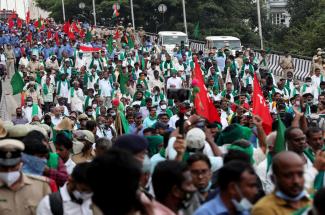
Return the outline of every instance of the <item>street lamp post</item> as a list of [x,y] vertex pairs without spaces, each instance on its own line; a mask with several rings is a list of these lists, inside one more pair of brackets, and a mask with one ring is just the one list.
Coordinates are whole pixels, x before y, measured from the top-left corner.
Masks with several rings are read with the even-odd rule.
[[135,22],[134,15],[133,4],[133,0],[130,0],[131,12],[132,24],[134,31],[135,29]]
[[260,2],[259,0],[255,1],[257,2],[257,7],[258,23],[259,35],[260,39],[260,43],[261,49],[264,49],[263,38],[262,32],[261,17],[260,6]]
[[82,12],[81,16],[82,15],[84,17],[85,21],[86,21],[85,17],[86,18],[84,15],[85,2],[84,4],[84,2],[80,2],[78,6],[81,10]]
[[97,25],[96,18],[96,13],[95,4],[95,0],[92,1],[93,5],[93,11],[94,23],[95,27]]
[[182,0],[183,10],[184,25],[186,36],[187,34],[187,26],[186,15],[185,0]]
[[163,25],[164,23],[164,15],[167,10],[167,6],[165,4],[161,4],[158,6],[158,10],[163,16]]
[[63,18],[64,23],[66,20],[65,13],[64,0],[62,0],[62,4]]

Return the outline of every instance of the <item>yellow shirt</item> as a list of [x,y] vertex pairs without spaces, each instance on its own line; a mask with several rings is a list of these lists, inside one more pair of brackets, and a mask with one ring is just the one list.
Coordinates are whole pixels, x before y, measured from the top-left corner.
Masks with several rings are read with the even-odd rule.
[[299,209],[304,207],[310,204],[311,200],[307,197],[303,198],[296,204],[299,205],[299,208],[295,208],[291,206],[288,202],[278,197],[273,193],[272,193],[268,195],[267,195],[258,201],[254,206],[251,212],[252,215],[287,215],[291,214]]

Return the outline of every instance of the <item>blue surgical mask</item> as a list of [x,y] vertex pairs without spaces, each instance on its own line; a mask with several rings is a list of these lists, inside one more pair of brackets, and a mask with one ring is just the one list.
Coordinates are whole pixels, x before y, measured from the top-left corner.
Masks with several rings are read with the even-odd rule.
[[250,211],[253,205],[251,203],[248,199],[244,197],[238,185],[236,183],[236,189],[239,194],[241,198],[241,200],[239,202],[235,199],[233,199],[231,200],[233,204],[238,212]]
[[202,189],[199,190],[200,193],[204,193],[209,191],[212,185],[212,183],[210,180],[206,188]]
[[291,197],[282,192],[283,191],[277,190],[275,193],[276,196],[284,200],[289,201],[296,202],[302,199],[303,198],[308,196],[307,192],[304,190],[299,193],[301,194],[299,194],[295,197]]

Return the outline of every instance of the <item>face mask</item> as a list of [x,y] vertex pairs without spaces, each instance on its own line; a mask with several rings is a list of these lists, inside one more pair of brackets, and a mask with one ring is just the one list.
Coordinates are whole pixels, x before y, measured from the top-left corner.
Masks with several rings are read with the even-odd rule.
[[110,116],[116,116],[116,113],[114,112],[109,113],[112,115]]
[[279,190],[275,192],[275,195],[280,198],[285,200],[288,201],[296,202],[309,195],[307,193],[305,190],[301,191],[302,192],[295,197],[292,197],[288,196],[284,193],[281,191]]
[[157,95],[158,95],[158,92],[155,92],[152,94]]
[[32,102],[28,101],[27,104],[28,106],[32,106]]
[[162,110],[164,110],[168,107],[166,106],[168,105],[164,104],[160,106]]
[[311,83],[309,82],[306,83],[307,86],[311,86]]
[[97,104],[93,104],[92,106],[94,109],[97,108]]
[[241,212],[248,211],[252,208],[252,204],[251,203],[247,198],[243,197],[242,193],[238,186],[236,185],[235,184],[236,188],[236,189],[239,194],[241,198],[240,202],[239,202],[235,199],[233,199],[231,200],[235,207],[238,212]]
[[200,193],[204,193],[209,191],[212,185],[212,183],[210,180],[206,188],[202,189],[199,190]]
[[88,116],[92,116],[92,111],[88,112],[87,113]]
[[12,172],[0,172],[0,180],[2,181],[9,187],[15,183],[19,178],[20,177],[20,173],[19,171],[16,171]]
[[80,192],[76,190],[75,190],[72,192],[75,198],[78,199],[87,200],[91,198],[93,194],[93,193]]
[[242,198],[240,202],[236,201],[238,200],[232,199],[232,203],[233,203],[237,211],[240,212],[249,211],[252,207],[252,203],[251,205],[250,201],[245,198]]
[[102,129],[106,128],[105,127],[105,124],[101,124],[98,126]]

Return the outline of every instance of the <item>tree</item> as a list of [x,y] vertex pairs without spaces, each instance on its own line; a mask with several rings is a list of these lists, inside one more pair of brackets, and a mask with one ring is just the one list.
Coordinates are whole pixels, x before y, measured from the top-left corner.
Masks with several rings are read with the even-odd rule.
[[[251,0],[186,0],[186,6],[189,37],[192,38],[196,23],[200,22],[200,36],[198,39],[203,40],[206,36],[213,35],[223,35],[236,36],[240,38],[244,44],[249,44],[258,45],[258,36],[255,30],[257,25],[256,10],[256,3]],[[163,15],[158,12],[158,5],[162,3],[162,0],[134,0],[134,4],[135,22],[136,26],[143,26],[146,31],[153,32],[164,30],[177,30],[184,31],[182,4],[182,0],[165,0],[163,3],[169,7],[164,15],[164,23],[163,20]],[[68,19],[85,17],[87,22],[92,22],[92,0],[83,0],[86,6],[82,11],[78,6],[81,0],[65,0],[66,18]],[[118,1],[115,0],[96,0],[96,10],[98,23],[101,23],[101,19],[109,20],[107,24],[112,26],[116,24],[116,20],[110,20],[113,13],[112,5]],[[54,18],[57,22],[62,22],[62,8],[61,1],[53,0],[37,0],[38,6],[51,12],[50,16]],[[121,4],[119,19],[124,18],[124,24],[131,22],[130,17],[130,6],[128,0],[120,0]]]

